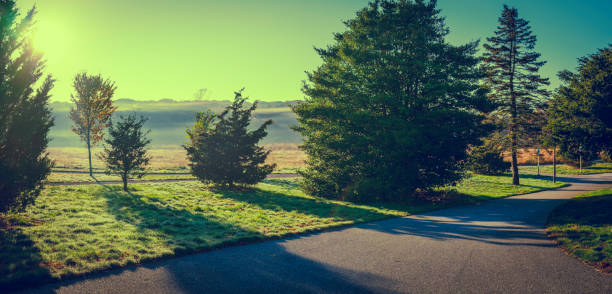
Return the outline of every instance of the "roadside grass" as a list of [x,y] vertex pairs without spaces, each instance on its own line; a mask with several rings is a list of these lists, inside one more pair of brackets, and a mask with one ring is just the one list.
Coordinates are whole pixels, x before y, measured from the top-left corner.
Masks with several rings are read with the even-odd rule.
[[578,258],[606,273],[612,274],[612,189],[606,189],[584,194],[569,200],[555,208],[549,216],[547,229],[549,236],[553,239],[570,255]]
[[270,179],[250,189],[234,192],[216,190],[197,182],[151,183],[133,183],[128,194],[117,185],[49,186],[45,188],[36,203],[24,212],[5,217],[4,224],[0,223],[0,289],[46,282],[163,258],[210,250],[216,248],[365,222],[406,215],[561,186],[561,182],[555,185],[542,179],[523,179],[523,186],[511,187],[508,176],[475,176],[464,181],[456,187],[440,190],[441,198],[433,201],[415,201],[408,203],[360,205],[308,196],[299,190],[297,179]]
[[512,184],[512,176],[498,176],[474,175],[465,179],[455,187],[450,188],[461,194],[469,195],[474,200],[487,200],[497,198],[530,193],[549,189],[553,189],[568,186],[568,184],[560,182],[554,183],[550,180],[550,177],[542,176],[539,177],[531,175],[520,175],[520,181],[521,185],[516,186]]
[[[604,173],[612,173],[612,162],[602,162],[600,163],[596,163],[592,165],[587,167],[583,167],[582,172],[583,175],[595,174]],[[558,164],[557,167],[557,174],[566,175],[576,175],[580,174],[579,168],[575,168],[566,164]],[[535,174],[537,173],[537,166],[533,166],[519,166],[520,172]],[[540,167],[540,174],[553,174],[553,165],[545,165]]]

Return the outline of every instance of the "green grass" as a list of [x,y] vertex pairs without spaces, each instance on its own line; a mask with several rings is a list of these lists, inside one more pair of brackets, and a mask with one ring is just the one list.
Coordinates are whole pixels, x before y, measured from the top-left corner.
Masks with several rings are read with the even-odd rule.
[[603,271],[603,272],[612,273],[612,189],[605,189],[581,195],[562,204],[555,208],[549,217],[547,229],[550,237],[554,238],[561,247],[570,255],[581,259]]
[[[612,163],[608,162],[603,162],[601,163],[597,163],[587,167],[583,167],[582,174],[586,175],[591,174],[612,173]],[[579,168],[575,168],[571,166],[565,164],[557,165],[557,174],[566,175],[576,175],[580,174]],[[537,173],[537,166],[519,166],[520,172],[535,174]],[[540,172],[543,174],[553,174],[553,165],[546,165],[544,166],[540,166]]]
[[567,186],[567,184],[559,182],[554,183],[544,176],[539,177],[528,175],[520,175],[520,181],[521,185],[516,186],[511,184],[513,179],[509,176],[497,176],[475,175],[474,176],[467,178],[454,188],[458,193],[469,195],[474,198],[480,200],[485,200],[516,195],[531,193],[539,191]]
[[457,186],[458,193],[441,193],[447,197],[431,202],[421,201],[401,204],[361,205],[312,197],[304,194],[299,190],[295,179],[266,180],[252,189],[241,192],[229,192],[212,190],[198,182],[152,183],[132,184],[129,193],[121,191],[119,185],[53,186],[46,187],[35,204],[22,213],[10,216],[8,225],[0,226],[0,286],[17,286],[21,283],[42,282],[179,255],[210,250],[215,248],[341,226],[400,216],[506,196],[557,187],[541,179],[524,179],[524,185],[511,189],[508,177],[474,176]]
[[[54,171],[47,177],[47,182],[53,183],[68,182],[73,183],[86,182],[107,181],[121,181],[120,176],[116,175],[110,175],[99,173],[94,174],[93,178],[86,173],[78,173],[58,172]],[[153,180],[176,179],[196,179],[191,174],[185,174],[176,173],[172,174],[145,174],[141,179],[135,178],[129,180]]]

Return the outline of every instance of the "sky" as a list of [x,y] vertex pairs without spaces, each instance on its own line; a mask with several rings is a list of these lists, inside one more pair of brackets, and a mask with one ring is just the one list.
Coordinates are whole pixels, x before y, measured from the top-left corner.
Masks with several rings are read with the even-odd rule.
[[[75,74],[85,71],[91,74],[99,74],[116,82],[117,88],[115,98],[150,100],[169,98],[177,100],[193,100],[199,89],[207,89],[204,99],[227,100],[233,98],[233,92],[244,87],[246,95],[254,99],[268,101],[304,99],[301,87],[307,71],[315,70],[322,62],[312,47],[324,47],[333,43],[333,33],[344,31],[343,21],[353,18],[356,12],[367,5],[368,0],[112,0],[16,0],[22,14],[36,3],[38,10],[34,47],[43,52],[47,62],[46,73],[50,73],[57,81],[52,93],[52,101],[69,101]],[[548,62],[541,70],[542,75],[551,79],[551,90],[558,86],[557,72],[564,69],[574,70],[577,58],[596,52],[612,42],[612,0],[525,1],[469,0],[439,0],[438,5],[450,31],[447,39],[450,43],[458,45],[492,36],[504,3],[517,8],[520,16],[529,21],[538,40],[535,50]]]

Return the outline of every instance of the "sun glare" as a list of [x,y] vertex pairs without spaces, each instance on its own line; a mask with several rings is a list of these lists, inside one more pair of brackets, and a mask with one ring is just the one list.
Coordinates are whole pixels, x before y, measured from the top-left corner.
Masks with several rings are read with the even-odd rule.
[[59,23],[51,22],[45,22],[39,21],[35,27],[32,36],[33,44],[35,48],[43,53],[46,59],[51,59],[59,60],[67,54],[67,50],[70,43],[69,31],[64,26]]

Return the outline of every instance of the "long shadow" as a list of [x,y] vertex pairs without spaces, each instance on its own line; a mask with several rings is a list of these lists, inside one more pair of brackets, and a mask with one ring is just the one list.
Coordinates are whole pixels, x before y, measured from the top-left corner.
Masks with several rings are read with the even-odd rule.
[[290,212],[294,211],[315,216],[322,218],[335,218],[339,220],[359,220],[360,217],[365,217],[377,219],[390,216],[376,211],[377,210],[346,205],[341,203],[328,201],[324,199],[293,196],[289,196],[285,194],[253,188],[247,192],[231,191],[216,191],[223,197],[228,198],[253,205],[269,211],[281,211]]
[[[583,183],[604,184],[612,184],[612,181],[605,181],[594,179],[592,178],[601,175],[599,174],[595,174],[591,175],[576,175],[572,176],[564,175],[557,175],[557,182],[574,183]],[[535,174],[520,174],[520,178],[536,179],[540,179],[552,181],[553,179],[552,175],[541,175],[539,176]]]
[[26,287],[32,283],[39,284],[49,282],[53,280],[48,269],[42,265],[43,261],[39,250],[29,236],[23,233],[20,228],[13,228],[11,229],[0,229],[0,293]]
[[506,246],[528,246],[549,247],[556,246],[549,241],[543,230],[548,212],[564,201],[559,199],[506,198],[493,201],[477,206],[456,208],[428,213],[424,215],[365,224],[359,227],[391,234],[411,235],[441,241],[461,239]]

